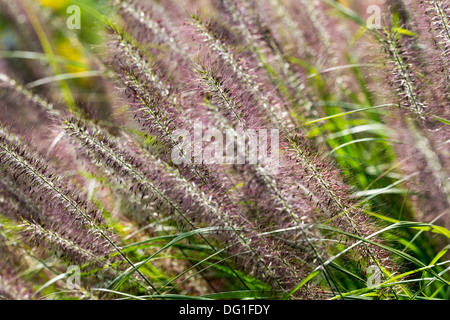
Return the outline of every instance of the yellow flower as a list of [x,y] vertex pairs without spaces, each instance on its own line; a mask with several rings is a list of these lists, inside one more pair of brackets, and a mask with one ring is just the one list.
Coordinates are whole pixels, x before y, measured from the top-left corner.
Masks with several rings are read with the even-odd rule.
[[50,7],[56,10],[58,10],[64,7],[65,6],[67,6],[67,0],[40,0],[40,4],[43,6]]
[[[79,45],[73,43],[68,39],[64,39],[59,42],[56,47],[56,54],[60,56],[64,57],[70,60],[75,61],[89,66],[89,61],[85,55],[84,56],[83,48]],[[65,71],[68,73],[77,73],[81,72],[88,71],[89,68],[73,65],[69,64],[65,66]],[[87,78],[81,78],[76,81],[82,85],[89,85],[93,79]]]
[[352,1],[350,0],[339,0],[339,3],[346,7],[350,7]]

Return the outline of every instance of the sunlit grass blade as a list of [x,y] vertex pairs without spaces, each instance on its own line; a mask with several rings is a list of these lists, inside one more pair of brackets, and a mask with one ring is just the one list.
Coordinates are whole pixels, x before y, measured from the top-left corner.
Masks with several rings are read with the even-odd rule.
[[397,106],[394,104],[385,104],[387,105],[382,105],[378,106],[363,108],[356,110],[341,113],[317,119],[304,123],[303,126],[305,126],[320,122],[329,120],[337,118],[356,113],[361,112],[383,108],[394,106]]
[[128,270],[120,275],[109,284],[109,288],[111,288],[114,290],[118,288],[134,273],[138,271],[140,267],[144,265],[160,253],[169,248],[178,242],[195,235],[211,233],[211,232],[224,231],[224,227],[210,227],[191,231],[181,234],[158,250],[153,254],[144,260],[138,263],[133,267]]

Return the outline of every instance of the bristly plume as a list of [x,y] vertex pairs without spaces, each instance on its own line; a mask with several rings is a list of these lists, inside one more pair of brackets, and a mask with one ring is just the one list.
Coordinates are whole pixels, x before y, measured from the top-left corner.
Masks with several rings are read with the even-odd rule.
[[442,1],[434,0],[422,0],[421,2],[425,7],[426,13],[430,20],[430,24],[432,28],[437,34],[437,38],[436,45],[441,49],[443,54],[442,57],[446,64],[448,69],[448,62],[450,58],[450,6],[447,0]]
[[0,300],[30,300],[34,298],[39,298],[40,296],[35,293],[32,288],[21,279],[18,273],[25,270],[27,264],[21,255],[15,250],[14,246],[8,244],[9,240],[8,237],[4,231],[3,227],[0,227]]
[[44,224],[37,224],[33,222],[24,221],[22,226],[24,229],[22,233],[23,237],[30,243],[44,250],[50,250],[59,254],[72,263],[83,265],[88,264],[90,268],[106,266],[111,269],[115,269],[108,262],[109,257],[113,252],[106,242],[97,234],[84,232],[83,229],[76,229],[77,227],[73,225],[69,229],[67,223],[59,226],[48,226]]
[[185,178],[176,170],[156,159],[143,163],[144,159],[137,154],[132,156],[120,148],[118,144],[114,143],[112,137],[107,137],[99,128],[95,129],[77,120],[72,119],[67,122],[67,132],[82,146],[81,150],[88,150],[87,155],[111,169],[124,179],[124,183],[131,187],[135,192],[145,194],[153,194],[156,200],[160,203],[159,207],[164,207],[177,214],[180,222],[195,229],[200,224],[214,225],[224,229],[217,233],[217,237],[227,245],[227,252],[237,260],[250,259],[255,263],[251,266],[246,266],[253,274],[258,274],[266,281],[277,283],[276,287],[287,290],[294,285],[293,280],[300,269],[286,262],[295,257],[288,251],[282,253],[277,251],[276,241],[258,233],[259,228],[243,216],[239,208],[232,204],[225,194],[217,192],[210,194],[211,190],[199,187]]
[[5,74],[0,74],[0,87],[10,90],[9,96],[10,95],[15,93],[21,97],[26,100],[26,103],[34,104],[38,107],[38,111],[42,111],[46,112],[50,116],[56,118],[60,116],[60,111],[51,103],[47,101],[43,98],[36,94],[35,94],[23,86],[16,81],[10,78]]
[[[355,0],[113,0],[107,14],[102,1],[80,4],[93,18],[82,17],[82,29],[66,31],[55,28],[67,19],[63,8],[49,4],[0,0],[0,18],[6,37],[0,37],[0,269],[0,299],[27,299],[51,297],[133,299],[212,298],[351,299],[447,298],[445,261],[439,261],[447,245],[434,237],[445,237],[450,201],[449,167],[450,119],[450,9],[448,0],[408,0],[382,1],[370,8]],[[69,292],[62,286],[72,264],[82,269],[81,288]],[[81,57],[83,68],[101,67],[94,78],[84,79],[86,73],[79,73]]]
[[412,202],[419,215],[415,218],[420,221],[432,221],[447,211],[449,186],[447,181],[449,156],[445,150],[450,134],[447,126],[448,122],[450,101],[449,96],[448,34],[448,1],[404,1],[399,2],[399,9],[401,16],[401,28],[399,32],[395,26],[391,32],[388,26],[384,26],[384,32],[375,32],[375,37],[383,47],[384,52],[389,59],[388,69],[386,69],[390,83],[400,98],[400,111],[395,110],[387,117],[390,125],[394,130],[396,139],[403,142],[395,146],[398,157],[401,161],[402,165],[400,170],[410,178],[406,185],[418,194],[413,197]]
[[427,107],[427,104],[420,95],[421,90],[419,82],[413,69],[413,66],[408,60],[407,50],[402,43],[402,36],[396,32],[387,31],[383,34],[381,34],[380,39],[386,53],[390,59],[390,80],[393,86],[396,90],[401,100],[400,106],[418,115],[420,117],[424,119]]
[[[103,222],[103,218],[99,212],[91,205],[86,201],[82,201],[80,195],[77,196],[77,191],[67,183],[67,184],[62,183],[62,178],[53,172],[47,164],[42,164],[38,157],[29,152],[26,147],[18,142],[18,139],[2,130],[0,133],[0,163],[8,168],[8,174],[15,180],[17,184],[23,184],[24,188],[32,189],[32,193],[39,194],[41,198],[50,203],[52,203],[68,214],[76,216],[78,220],[90,227],[94,227]],[[80,199],[79,203],[73,199]]]

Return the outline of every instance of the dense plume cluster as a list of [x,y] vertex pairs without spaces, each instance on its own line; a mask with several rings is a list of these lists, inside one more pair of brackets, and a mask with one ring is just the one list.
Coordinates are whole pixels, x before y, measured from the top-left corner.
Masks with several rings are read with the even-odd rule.
[[[392,117],[392,125],[396,131],[395,137],[404,143],[397,146],[399,159],[405,163],[402,167],[405,173],[409,175],[417,174],[410,184],[412,190],[422,194],[415,202],[418,211],[425,220],[431,221],[442,215],[444,224],[448,226],[449,182],[448,176],[449,160],[448,144],[450,136],[448,125],[450,114],[448,53],[450,36],[449,29],[448,1],[404,1],[402,27],[412,31],[417,35],[406,35],[396,31],[386,31],[382,34],[377,36],[389,60],[389,69],[387,77],[400,98],[399,103],[402,110]],[[391,30],[397,28],[391,26]]]
[[[48,90],[34,90],[25,85],[24,75],[0,59],[0,222],[9,228],[4,240],[0,224],[0,264],[13,259],[8,265],[24,267],[15,254],[45,257],[50,253],[64,262],[46,272],[64,272],[64,265],[78,264],[90,278],[75,294],[82,298],[104,297],[90,291],[100,282],[109,290],[123,290],[138,295],[161,295],[178,278],[194,282],[187,274],[195,270],[211,288],[214,274],[202,272],[203,262],[235,277],[243,288],[250,290],[255,282],[276,298],[324,299],[342,295],[346,288],[340,281],[342,274],[350,275],[364,288],[367,268],[375,265],[383,281],[399,270],[378,231],[382,229],[369,214],[373,210],[369,201],[358,201],[352,181],[322,139],[311,139],[307,124],[334,117],[324,106],[341,101],[348,104],[363,76],[346,64],[348,54],[340,43],[348,43],[359,26],[332,15],[343,5],[323,1],[257,0],[153,1],[115,0],[114,4],[115,20],[104,17],[106,43],[95,61],[106,74],[99,81],[115,88],[110,97],[113,101],[106,116],[75,104],[65,107],[61,97]],[[427,223],[438,217],[447,224],[450,204],[449,155],[448,151],[450,110],[449,71],[450,45],[449,2],[445,1],[402,1],[402,21],[391,22],[362,36],[377,53],[384,67],[382,78],[389,88],[379,85],[373,95],[390,97],[380,103],[394,105],[383,119],[402,143],[396,146],[401,171],[412,178],[406,184],[416,192],[411,202],[423,212],[416,218]],[[238,141],[228,146],[219,134],[213,139],[247,160],[259,141],[254,134],[276,130],[278,144],[263,145],[268,153],[278,155],[276,174],[264,162],[212,163],[194,161],[212,141],[188,144],[186,139],[207,136],[211,127]],[[182,271],[167,283],[158,268],[167,269],[167,261],[155,257],[164,250],[150,244],[163,240],[183,241],[177,233],[196,235],[196,241],[172,249],[185,259]],[[16,271],[2,268],[0,272],[0,297],[26,299],[40,297],[26,284],[15,280]],[[24,7],[1,0],[0,6],[8,20]],[[199,246],[211,254],[198,263],[186,252]],[[20,126],[18,118],[23,112],[26,124],[41,122],[28,129]],[[392,21],[392,8],[385,7],[384,21]],[[21,235],[8,240],[21,245],[7,246],[8,234]],[[102,186],[98,192],[88,186],[91,181]],[[313,281],[303,282],[310,274],[321,274]],[[32,21],[22,26],[32,35]],[[397,289],[388,287],[384,291],[395,295]],[[173,159],[174,151],[182,160],[178,162]],[[225,159],[219,151],[215,158]],[[143,250],[131,250],[143,244]]]

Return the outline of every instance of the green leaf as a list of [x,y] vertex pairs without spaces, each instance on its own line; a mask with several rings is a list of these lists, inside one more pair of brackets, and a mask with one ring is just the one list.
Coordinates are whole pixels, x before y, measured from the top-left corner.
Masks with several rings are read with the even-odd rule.
[[432,118],[441,122],[445,124],[450,125],[450,120],[445,119],[437,116],[432,116]]
[[332,7],[342,14],[346,17],[354,21],[360,25],[361,26],[366,28],[368,26],[367,25],[366,21],[361,18],[358,13],[354,11],[349,8],[342,5],[339,2],[330,0],[323,0],[321,1],[325,3],[331,7]]
[[123,283],[135,272],[141,267],[160,253],[165,250],[169,248],[178,242],[195,235],[208,233],[216,231],[222,231],[225,229],[221,227],[210,227],[208,228],[199,229],[181,234],[164,246],[145,260],[138,263],[133,267],[131,267],[116,278],[110,283],[109,288],[117,289]]
[[354,110],[337,114],[325,117],[311,121],[304,123],[303,126],[310,125],[315,123],[324,121],[340,117],[355,113],[360,112],[382,108],[393,106],[398,106],[395,104],[387,104],[383,105],[377,106],[362,108],[363,109]]
[[313,272],[300,282],[296,287],[283,297],[283,301],[287,299],[300,289],[308,282],[314,278],[319,274],[321,273],[321,270],[317,270]]
[[71,273],[63,273],[53,278],[40,287],[37,291],[35,291],[34,295],[35,295],[46,288],[50,286],[58,281],[63,279],[67,277]]
[[397,33],[405,35],[414,37],[418,37],[418,34],[413,32],[412,31],[397,27],[398,28],[394,28],[391,30]]

